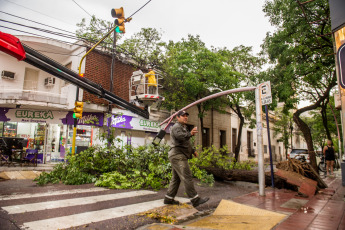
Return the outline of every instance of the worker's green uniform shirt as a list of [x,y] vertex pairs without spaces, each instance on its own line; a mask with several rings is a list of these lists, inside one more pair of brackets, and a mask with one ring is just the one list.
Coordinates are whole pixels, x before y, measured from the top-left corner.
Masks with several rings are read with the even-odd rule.
[[194,151],[191,143],[190,139],[192,135],[188,130],[186,126],[178,122],[170,130],[171,149],[169,152],[169,160],[171,164],[172,168],[172,176],[166,196],[166,198],[170,199],[174,199],[178,191],[179,187],[181,183],[184,185],[186,194],[190,199],[194,199],[198,197],[198,195],[194,187],[193,180],[193,176],[188,163],[187,159],[191,159]]
[[193,147],[191,143],[190,139],[192,136],[190,132],[188,131],[187,126],[178,122],[173,126],[170,131],[171,143],[171,149],[169,152],[169,158],[176,155],[180,154],[184,155],[188,158],[186,159],[191,159],[192,157],[193,151]]

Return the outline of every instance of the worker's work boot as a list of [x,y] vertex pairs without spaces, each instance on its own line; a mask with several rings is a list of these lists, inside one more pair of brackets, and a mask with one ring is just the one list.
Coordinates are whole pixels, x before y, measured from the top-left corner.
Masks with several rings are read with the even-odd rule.
[[168,199],[170,198],[165,197],[164,202],[164,204],[173,205],[179,205],[180,203],[180,202],[173,199]]
[[196,207],[202,204],[207,202],[209,199],[208,197],[203,198],[197,197],[191,200],[193,207]]

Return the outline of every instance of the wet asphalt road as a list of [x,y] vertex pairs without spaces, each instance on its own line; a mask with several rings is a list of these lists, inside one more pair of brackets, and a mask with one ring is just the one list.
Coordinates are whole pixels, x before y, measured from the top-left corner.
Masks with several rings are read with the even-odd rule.
[[[158,193],[106,201],[102,201],[95,203],[56,208],[12,214],[8,214],[2,207],[43,202],[49,201],[80,198],[94,196],[129,192],[134,190],[118,190],[112,189],[110,190],[93,192],[51,195],[53,196],[32,197],[13,200],[0,200],[0,230],[5,229],[3,230],[23,229],[23,224],[29,222],[57,217],[61,217],[80,213],[84,213],[112,208],[125,206],[133,204],[139,206],[140,203],[163,199],[166,192],[166,188],[156,192]],[[215,209],[222,199],[229,199],[258,190],[257,185],[248,183],[240,182],[235,183],[231,182],[216,182],[213,187],[201,186],[197,185],[198,181],[195,180],[196,189],[201,197],[211,197],[207,203],[196,208],[201,212],[203,212]],[[44,186],[37,186],[32,180],[11,180],[0,182],[0,196],[18,194],[33,194],[50,192],[55,191],[95,188],[93,184],[79,185],[67,185],[59,184]],[[155,220],[144,217],[140,217],[136,215],[128,215],[128,216],[110,219],[105,221],[93,222],[76,227],[67,228],[69,229],[134,229],[147,224],[157,222]],[[186,197],[183,187],[181,185],[178,195],[180,197]]]

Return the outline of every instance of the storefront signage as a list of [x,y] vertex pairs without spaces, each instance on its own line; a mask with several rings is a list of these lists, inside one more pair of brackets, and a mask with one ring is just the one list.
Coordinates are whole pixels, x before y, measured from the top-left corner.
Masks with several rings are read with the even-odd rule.
[[[54,124],[63,124],[72,125],[74,124],[73,115],[73,111],[64,111],[42,110],[18,109],[4,108],[0,108],[0,121],[7,122],[41,123]],[[82,119],[78,119],[78,125],[86,125],[103,126],[104,117],[103,113],[94,113],[84,112]]]
[[0,121],[18,122],[29,123],[40,123],[57,124],[61,124],[61,120],[65,117],[66,117],[67,112],[54,111],[50,110],[40,110],[22,109],[0,108]]
[[45,120],[50,119],[54,119],[54,116],[52,111],[51,110],[41,111],[22,110],[17,110],[15,113],[15,115],[17,118],[34,119],[43,119]]
[[[109,119],[110,121],[111,127],[127,129],[140,130],[144,131],[157,132],[160,130],[159,121],[154,121],[138,118],[125,115],[114,115]],[[170,131],[170,127],[166,130]],[[171,125],[168,126],[172,126],[172,123]]]
[[[78,125],[89,125],[98,126],[102,127],[104,122],[103,123],[104,118],[104,114],[103,113],[99,113],[83,112],[82,118],[80,119],[78,119]],[[73,112],[71,111],[69,112],[68,112],[66,116],[62,121],[63,124],[72,125],[74,124]]]

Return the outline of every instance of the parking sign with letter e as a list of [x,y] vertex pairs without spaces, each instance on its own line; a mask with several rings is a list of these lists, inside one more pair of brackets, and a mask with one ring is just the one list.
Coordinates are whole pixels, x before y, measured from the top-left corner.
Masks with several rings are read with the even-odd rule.
[[268,82],[265,82],[259,85],[260,94],[262,105],[271,104],[272,102],[271,88],[270,81],[266,81]]

